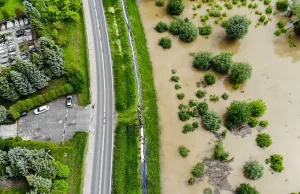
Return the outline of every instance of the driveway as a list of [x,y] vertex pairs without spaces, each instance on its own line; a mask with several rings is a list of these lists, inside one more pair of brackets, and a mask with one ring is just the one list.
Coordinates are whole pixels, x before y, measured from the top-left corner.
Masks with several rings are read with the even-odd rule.
[[76,96],[73,96],[73,108],[66,108],[66,98],[60,98],[50,103],[48,103],[49,107],[49,111],[36,115],[31,110],[27,116],[23,117],[19,120],[17,125],[18,135],[24,139],[30,139],[48,141],[53,141],[59,143],[63,141],[66,141],[72,137],[76,131],[88,131],[90,122],[92,121],[92,106],[82,107],[76,105],[77,100]]

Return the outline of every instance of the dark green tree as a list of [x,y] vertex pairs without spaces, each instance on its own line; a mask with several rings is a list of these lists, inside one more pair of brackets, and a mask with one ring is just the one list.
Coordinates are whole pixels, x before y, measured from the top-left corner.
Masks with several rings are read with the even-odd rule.
[[234,63],[233,63],[230,70],[230,74],[229,79],[232,84],[236,84],[241,83],[245,81],[250,78],[251,78],[252,72],[252,68],[250,64],[242,62],[236,62]]
[[233,101],[227,109],[226,125],[230,130],[235,128],[244,123],[248,122],[251,117],[251,109],[248,103],[244,101]]
[[10,78],[17,91],[22,95],[28,95],[34,93],[36,91],[34,87],[30,84],[26,76],[23,74],[19,72],[15,71],[11,71],[10,74]]
[[240,16],[236,15],[230,18],[229,17],[228,24],[225,28],[227,36],[232,39],[241,39],[247,34],[249,25],[249,22],[246,16]]
[[167,10],[169,14],[174,15],[179,15],[183,12],[184,8],[184,5],[183,0],[169,0],[167,6]]
[[[7,110],[4,106],[0,105],[0,123],[4,121],[6,119],[7,115]],[[1,158],[0,160],[1,162]]]
[[20,96],[20,95],[16,90],[14,86],[10,83],[8,81],[6,77],[0,77],[0,96],[4,99],[11,101],[16,101]]

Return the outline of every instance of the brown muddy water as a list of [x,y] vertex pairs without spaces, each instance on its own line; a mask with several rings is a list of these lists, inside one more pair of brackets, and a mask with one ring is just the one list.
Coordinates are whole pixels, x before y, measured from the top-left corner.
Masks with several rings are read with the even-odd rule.
[[[235,53],[233,60],[249,62],[253,67],[253,73],[252,77],[241,90],[233,91],[224,77],[220,77],[215,85],[205,88],[208,94],[220,95],[226,91],[229,95],[229,100],[225,101],[221,99],[216,103],[209,103],[210,108],[220,114],[224,114],[227,106],[234,100],[251,100],[261,98],[266,102],[268,109],[263,119],[267,120],[271,123],[265,131],[272,136],[273,144],[266,149],[259,148],[256,144],[255,139],[258,132],[254,128],[252,135],[242,138],[229,133],[224,142],[225,148],[235,160],[231,164],[233,170],[227,179],[234,190],[240,184],[246,182],[256,187],[263,194],[288,194],[292,192],[300,192],[300,184],[299,180],[300,174],[300,114],[300,52],[299,48],[289,48],[287,34],[276,38],[273,34],[276,29],[276,24],[280,17],[272,15],[273,20],[266,26],[255,27],[259,16],[255,15],[254,11],[250,12],[248,8],[235,8],[229,11],[225,9],[229,16],[237,14],[247,14],[253,21],[245,38],[239,41],[231,42],[225,39],[225,30],[219,25],[213,24],[213,32],[209,39],[200,36],[192,43],[182,43],[177,37],[167,33],[158,33],[153,29],[158,21],[171,22],[171,17],[167,15],[164,8],[156,7],[154,0],[139,0],[139,6],[147,38],[155,76],[155,83],[157,91],[161,131],[161,170],[162,194],[200,194],[205,187],[212,187],[207,182],[207,178],[202,182],[198,182],[192,186],[187,186],[187,181],[191,176],[191,168],[205,157],[210,157],[213,152],[215,138],[213,134],[201,128],[187,134],[181,133],[184,123],[179,120],[177,115],[179,103],[187,103],[189,99],[195,99],[195,92],[197,91],[196,82],[203,78],[205,72],[196,71],[192,66],[193,58],[189,56],[189,52],[210,51],[217,54],[223,51],[231,51]],[[265,166],[265,172],[263,177],[256,181],[247,180],[243,175],[243,165],[250,159],[257,160]],[[272,174],[264,162],[266,158],[275,153],[283,155],[285,170],[281,173]],[[186,1],[186,7],[182,17],[188,17],[196,26],[201,26],[200,15],[206,14],[205,7],[193,11],[191,6],[201,1]],[[158,46],[159,37],[170,35],[173,41],[172,49],[164,50]],[[169,81],[171,74],[171,69],[176,69],[180,80],[181,90],[176,91],[173,83]],[[178,148],[181,144],[188,147],[191,151],[188,157],[184,159],[178,153]],[[180,92],[186,93],[183,101],[178,100],[175,95]],[[261,11],[264,12],[265,8],[260,1],[257,2],[261,4]],[[197,16],[192,20],[192,14],[197,11]],[[300,40],[296,38],[296,42],[300,47]],[[187,122],[200,121],[198,118]],[[215,20],[210,19],[210,24]]]

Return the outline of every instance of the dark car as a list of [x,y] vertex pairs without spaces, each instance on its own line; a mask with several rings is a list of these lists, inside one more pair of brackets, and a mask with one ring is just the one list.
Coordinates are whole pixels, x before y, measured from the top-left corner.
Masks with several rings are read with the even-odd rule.
[[17,37],[25,35],[24,34],[24,30],[18,30],[17,29],[16,34]]
[[72,100],[73,100],[72,96],[67,96],[66,101],[66,105],[68,108],[72,108],[73,107]]
[[22,112],[21,115],[21,117],[23,117],[27,116],[28,112],[24,111],[26,112]]

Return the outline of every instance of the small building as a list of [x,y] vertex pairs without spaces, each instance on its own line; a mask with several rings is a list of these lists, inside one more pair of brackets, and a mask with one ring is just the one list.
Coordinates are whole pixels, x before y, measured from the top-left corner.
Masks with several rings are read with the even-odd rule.
[[14,26],[12,22],[10,21],[8,21],[6,25],[7,29],[13,28]]
[[1,31],[6,30],[6,26],[7,25],[3,24],[1,26]]

